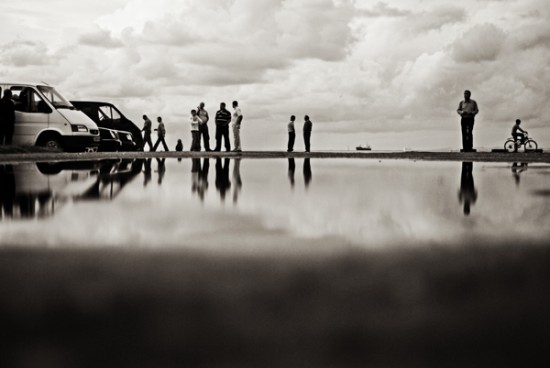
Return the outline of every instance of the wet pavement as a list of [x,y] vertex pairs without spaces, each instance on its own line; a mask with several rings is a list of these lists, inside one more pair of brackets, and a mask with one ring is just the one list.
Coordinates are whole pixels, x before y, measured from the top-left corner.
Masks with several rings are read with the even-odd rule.
[[95,247],[100,246],[197,249],[218,252],[257,252],[336,251],[348,247],[378,249],[432,245],[455,246],[476,243],[497,243],[512,240],[523,243],[544,243],[550,234],[550,164],[522,163],[503,164],[499,163],[352,160],[338,159],[313,160],[309,159],[263,160],[218,158],[112,160],[80,162],[0,164],[2,192],[0,245],[67,247]]
[[458,162],[289,158],[282,159],[160,158],[0,164],[0,367],[182,367],[397,367],[528,366],[546,356],[546,337],[550,324],[550,272],[550,165],[543,163]]

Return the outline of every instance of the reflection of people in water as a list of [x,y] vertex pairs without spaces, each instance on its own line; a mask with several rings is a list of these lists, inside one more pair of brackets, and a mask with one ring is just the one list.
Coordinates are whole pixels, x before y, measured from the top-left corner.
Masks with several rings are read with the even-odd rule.
[[294,188],[295,182],[294,173],[295,175],[295,159],[293,158],[288,158],[288,175],[290,182],[292,188]]
[[519,186],[520,182],[520,174],[527,169],[528,164],[527,163],[523,163],[519,164],[516,162],[515,161],[512,165],[512,172],[515,180],[516,186],[520,187]]
[[226,193],[229,189],[231,187],[231,183],[229,179],[229,159],[225,157],[223,167],[222,166],[222,162],[221,158],[216,158],[216,175],[215,184],[218,191],[219,191],[221,200],[224,201],[225,199]]
[[192,192],[197,193],[201,201],[204,201],[205,195],[208,188],[209,158],[204,158],[202,167],[201,169],[200,158],[192,158]]
[[209,164],[209,158],[204,158],[202,167],[199,172],[199,195],[202,201],[203,199],[204,201],[205,194],[208,188],[208,184]]
[[232,173],[234,185],[233,188],[233,203],[237,203],[238,199],[239,192],[241,191],[242,186],[242,182],[240,172],[240,166],[241,160],[240,158],[236,158],[235,160],[234,158],[233,175]]
[[311,170],[310,159],[305,157],[303,165],[303,169],[304,181],[306,189],[308,188],[312,178],[312,172]]
[[143,185],[145,188],[151,179],[152,174],[151,173],[151,163],[152,159],[150,158],[149,158],[144,161],[144,171],[143,169],[144,176],[144,180]]
[[7,217],[12,217],[15,197],[15,178],[12,165],[0,165],[0,217],[2,217],[2,214]]
[[470,207],[476,202],[477,198],[477,192],[474,185],[473,172],[473,162],[462,162],[461,183],[459,193],[459,202],[463,203],[463,207],[464,215],[468,216],[470,213]]
[[157,162],[158,166],[157,165],[158,179],[158,184],[161,185],[166,171],[165,164],[165,158],[160,158],[162,159],[156,158]]

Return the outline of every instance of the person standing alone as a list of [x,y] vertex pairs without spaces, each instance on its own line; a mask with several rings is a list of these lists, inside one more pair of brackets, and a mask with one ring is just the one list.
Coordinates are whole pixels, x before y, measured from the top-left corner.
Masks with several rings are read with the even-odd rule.
[[288,139],[287,152],[292,152],[294,146],[296,133],[295,132],[295,117],[296,116],[292,115],[288,124]]
[[151,120],[146,116],[148,115],[143,115],[144,125],[143,129],[142,130],[144,133],[143,141],[144,139],[143,151],[145,148],[145,144],[146,142],[149,146],[149,151],[154,151],[152,142],[151,137],[152,128],[152,124]]
[[161,117],[159,117],[161,116],[157,117],[158,125],[157,130],[158,138],[153,148],[153,151],[156,151],[157,148],[162,141],[162,143],[165,151],[169,151],[168,147],[165,141],[166,129]]
[[234,136],[234,144],[235,148],[232,152],[240,152],[242,151],[240,138],[240,131],[241,123],[243,119],[242,111],[238,105],[238,101],[233,101],[232,105],[234,110],[232,117],[232,125]]
[[14,131],[15,115],[15,105],[12,99],[12,90],[6,89],[3,97],[0,101],[0,145],[11,145]]
[[464,93],[464,100],[460,102],[458,107],[457,112],[461,117],[461,126],[462,136],[463,152],[473,152],[473,128],[475,120],[475,116],[479,113],[477,102],[471,99],[471,92],[467,89]]
[[220,105],[220,110],[216,114],[215,118],[216,130],[216,146],[214,151],[221,151],[222,137],[224,140],[226,151],[230,151],[231,147],[229,135],[229,124],[231,120],[231,113],[226,109],[226,105],[223,101]]
[[305,115],[304,119],[303,132],[304,142],[305,146],[305,150],[306,152],[310,152],[310,142],[312,130],[312,123],[308,115]]
[[207,124],[209,120],[209,116],[207,111],[205,109],[205,103],[203,102],[202,101],[197,109],[197,114],[202,122],[199,125],[199,132],[203,139],[205,152],[206,151],[211,151],[209,143],[209,130]]

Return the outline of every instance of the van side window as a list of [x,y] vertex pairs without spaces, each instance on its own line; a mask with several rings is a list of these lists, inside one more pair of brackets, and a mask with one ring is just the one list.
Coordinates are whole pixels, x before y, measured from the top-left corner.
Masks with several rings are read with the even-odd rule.
[[114,109],[110,106],[100,106],[99,109],[100,121],[109,120],[116,124],[120,122],[121,118],[120,114]]
[[[12,92],[14,92],[14,100],[16,103],[16,110],[23,112],[32,113],[37,113],[44,112],[44,106],[48,106],[39,95],[33,90],[31,88],[25,87],[19,91],[18,88],[12,88]],[[15,92],[19,92],[18,93],[16,98]]]

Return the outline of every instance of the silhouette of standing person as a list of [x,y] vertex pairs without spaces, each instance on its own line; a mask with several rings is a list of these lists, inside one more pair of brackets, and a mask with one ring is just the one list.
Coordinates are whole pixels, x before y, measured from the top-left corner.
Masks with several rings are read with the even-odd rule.
[[461,183],[458,198],[459,196],[459,202],[463,204],[463,211],[465,216],[468,216],[470,213],[470,207],[476,202],[477,198],[477,192],[474,185],[473,172],[473,162],[462,162]]
[[192,136],[192,140],[191,144],[190,151],[199,151],[201,150],[200,143],[200,135],[199,126],[201,122],[200,118],[197,114],[197,110],[191,110],[191,115],[189,119],[190,121],[190,128]]
[[223,101],[220,105],[220,110],[216,114],[215,118],[216,130],[216,142],[215,151],[221,151],[222,139],[224,140],[225,148],[228,153],[231,149],[229,134],[229,125],[231,121],[231,113],[226,109],[226,105]]
[[292,189],[294,189],[295,183],[295,159],[293,158],[288,158],[288,176]]
[[231,187],[231,183],[229,179],[229,159],[225,157],[223,167],[221,158],[216,158],[216,172],[215,185],[220,194],[221,201],[225,200],[226,193],[229,189]]
[[232,105],[234,110],[232,117],[232,125],[234,137],[234,144],[235,148],[234,148],[233,152],[242,152],[240,133],[240,129],[243,118],[242,111],[238,104],[238,101],[233,101]]
[[161,142],[162,143],[165,151],[169,151],[169,149],[165,141],[165,137],[166,133],[165,125],[163,122],[161,117],[160,116],[156,118],[158,123],[157,132],[158,138],[153,148],[153,151],[157,151],[156,150]]
[[207,124],[209,120],[209,116],[207,111],[205,109],[205,103],[201,102],[198,107],[197,109],[197,113],[201,121],[200,120],[199,127],[199,133],[203,140],[205,151],[211,151],[209,143],[210,138],[209,133],[208,125]]
[[233,171],[232,175],[233,179],[233,203],[237,203],[238,199],[238,196],[241,190],[242,186],[242,182],[240,172],[240,166],[241,160],[240,158],[236,158],[233,162]]
[[154,151],[154,147],[152,143],[151,137],[152,129],[152,124],[151,120],[146,116],[148,115],[143,115],[144,125],[142,129],[144,133],[143,139],[144,141],[143,150],[145,150],[145,144],[149,144],[149,151]]
[[464,100],[460,102],[458,107],[457,112],[461,117],[461,128],[462,136],[463,152],[473,152],[473,129],[475,120],[475,116],[479,113],[477,102],[471,99],[471,92],[467,89],[464,93]]
[[294,147],[295,139],[296,135],[295,130],[295,120],[296,116],[292,115],[289,122],[287,126],[288,128],[288,137],[287,152],[292,152]]
[[309,158],[305,158],[303,164],[303,173],[305,186],[306,190],[308,188],[312,178],[312,173],[311,169],[310,160]]
[[0,101],[0,145],[11,145],[14,131],[15,117],[15,104],[12,98],[12,91],[8,89],[4,90],[4,95]]
[[310,152],[310,142],[312,130],[312,123],[308,115],[305,115],[304,120],[303,131],[303,135],[305,147],[305,152]]
[[144,179],[143,186],[146,187],[149,182],[150,181],[152,176],[151,163],[152,159],[150,158],[149,158],[144,161],[144,169],[143,171],[144,175]]

